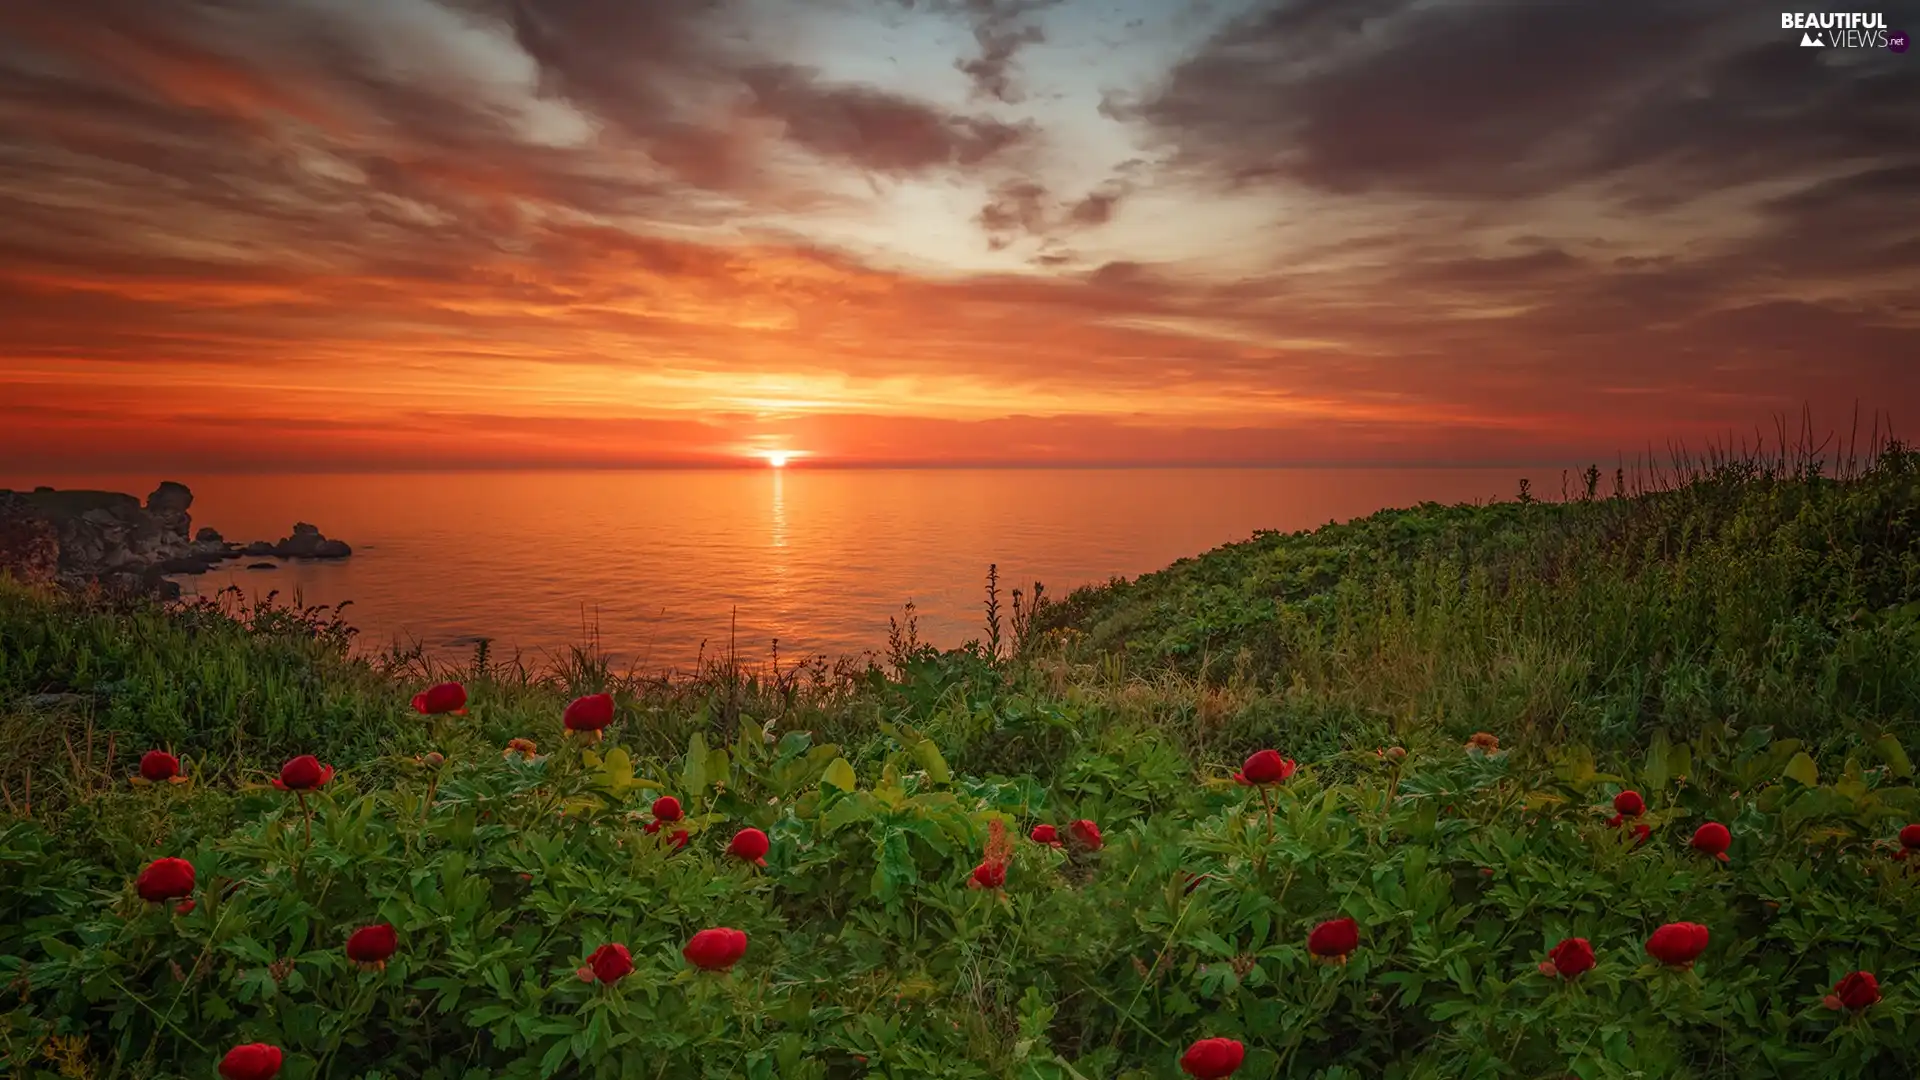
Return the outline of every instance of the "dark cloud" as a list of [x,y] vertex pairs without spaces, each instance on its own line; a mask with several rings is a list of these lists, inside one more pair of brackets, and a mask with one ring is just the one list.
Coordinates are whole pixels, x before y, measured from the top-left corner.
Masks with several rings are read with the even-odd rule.
[[996,251],[1009,246],[1020,234],[1038,234],[1045,230],[1048,196],[1047,189],[1032,181],[1015,181],[1000,186],[980,212],[978,220],[988,237],[990,246]]
[[926,104],[870,87],[821,83],[817,73],[788,65],[762,66],[744,75],[759,111],[783,121],[788,139],[816,154],[880,172],[906,173],[947,166],[974,167],[1034,137],[1032,124],[1011,124],[988,118],[951,115]]
[[1772,13],[1730,0],[1621,0],[1607,4],[1419,3],[1412,0],[1304,0],[1264,6],[1221,31],[1205,48],[1176,67],[1164,83],[1136,99],[1110,101],[1110,113],[1144,122],[1187,164],[1234,183],[1289,179],[1333,192],[1400,191],[1475,198],[1535,195],[1611,175],[1662,168],[1633,178],[1641,193],[1788,173],[1837,158],[1866,159],[1913,153],[1920,127],[1920,68],[1891,53],[1800,50]]
[[1019,104],[1024,98],[1015,75],[1015,61],[1021,50],[1048,40],[1038,18],[1040,13],[1066,0],[883,0],[887,4],[912,11],[963,18],[970,24],[979,52],[977,56],[957,59],[955,68],[968,76],[976,95],[1008,104]]
[[1056,266],[1074,262],[1075,256],[1061,246],[1077,233],[1109,224],[1119,204],[1132,190],[1130,183],[1120,179],[1110,180],[1072,203],[1063,202],[1044,186],[1025,177],[998,184],[976,218],[993,250],[1003,250],[1025,239],[1037,242],[1042,249],[1033,258],[1041,265]]
[[1010,70],[1016,53],[1024,46],[1045,41],[1044,33],[1039,25],[1019,22],[1020,16],[1001,13],[1009,6],[983,2],[969,5],[984,12],[976,20],[975,35],[981,51],[978,57],[959,61],[956,66],[972,80],[978,93],[1008,103],[1018,103],[1022,96],[1016,87]]

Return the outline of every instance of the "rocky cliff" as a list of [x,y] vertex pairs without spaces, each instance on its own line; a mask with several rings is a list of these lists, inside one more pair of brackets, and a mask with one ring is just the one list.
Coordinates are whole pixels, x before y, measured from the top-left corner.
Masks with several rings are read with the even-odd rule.
[[168,575],[201,573],[226,560],[246,554],[296,558],[341,558],[352,554],[347,543],[326,538],[314,525],[297,523],[291,536],[276,543],[231,544],[209,527],[193,533],[189,511],[194,497],[185,485],[166,480],[142,502],[133,496],[114,492],[37,488],[31,492],[0,491],[0,570],[21,581],[76,587],[97,585],[111,589],[178,595],[178,586],[166,579]]

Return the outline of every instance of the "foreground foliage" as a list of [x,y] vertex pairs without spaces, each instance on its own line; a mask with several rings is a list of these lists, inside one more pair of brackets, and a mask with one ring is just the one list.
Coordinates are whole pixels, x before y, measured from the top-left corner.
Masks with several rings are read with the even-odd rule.
[[[1911,1077],[1920,1059],[1919,865],[1901,839],[1920,808],[1903,742],[1913,731],[1911,477],[1896,460],[1852,482],[1723,478],[1683,496],[1703,524],[1663,549],[1636,513],[1668,521],[1675,501],[1414,511],[1210,556],[1138,584],[1077,595],[1009,660],[980,645],[943,653],[898,640],[889,664],[808,673],[712,670],[691,681],[621,679],[589,661],[544,678],[481,661],[461,673],[352,661],[316,622],[90,608],[0,587],[0,718],[18,751],[0,775],[9,809],[0,830],[0,1050],[13,1076],[210,1077],[230,1051],[283,1077],[1014,1077],[1025,1078],[1272,1077]],[[1312,561],[1297,593],[1248,585],[1248,558],[1272,565]],[[1521,547],[1546,521],[1593,548],[1588,563]],[[1810,555],[1798,537],[1848,520],[1878,530]],[[1251,621],[1197,630],[1244,595],[1265,596]],[[1389,578],[1364,554],[1380,529],[1401,537]]]

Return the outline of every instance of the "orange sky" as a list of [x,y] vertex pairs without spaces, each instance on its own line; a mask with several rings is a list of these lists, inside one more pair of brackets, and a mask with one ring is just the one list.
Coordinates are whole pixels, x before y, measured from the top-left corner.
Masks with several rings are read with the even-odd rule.
[[1842,427],[1856,406],[1912,419],[1920,402],[1920,59],[1881,51],[1803,50],[1772,14],[1732,4],[1646,0],[1564,5],[1413,4],[1410,0],[748,0],[663,4],[610,0],[305,0],[219,5],[178,0],[13,0],[0,6],[0,458],[23,469],[393,467],[716,463],[787,448],[815,463],[1261,463],[1609,460],[1673,438],[1737,437],[1803,407]]

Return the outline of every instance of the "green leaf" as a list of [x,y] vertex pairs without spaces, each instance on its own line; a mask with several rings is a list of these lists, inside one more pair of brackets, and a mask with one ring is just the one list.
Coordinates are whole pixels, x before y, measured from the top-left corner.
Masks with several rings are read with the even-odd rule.
[[1805,752],[1798,752],[1788,761],[1783,772],[1785,776],[1809,787],[1816,786],[1818,782],[1818,769],[1812,757]]
[[707,770],[709,749],[703,733],[696,731],[691,737],[684,761],[682,780],[682,789],[690,796],[697,794],[705,789],[710,779]]
[[829,835],[850,824],[866,819],[870,814],[869,798],[856,793],[840,799],[833,804],[822,817],[820,829],[822,835]]
[[1880,736],[1874,743],[1874,748],[1896,778],[1910,778],[1914,775],[1912,765],[1898,738],[1889,732]]
[[929,778],[936,783],[948,783],[951,778],[950,770],[936,744],[930,739],[923,739],[912,746],[912,754],[916,760],[928,774]]
[[1664,789],[1672,775],[1669,764],[1670,742],[1664,729],[1658,729],[1654,733],[1643,768],[1643,775],[1650,790],[1657,791]]
[[843,757],[836,757],[825,771],[822,777],[823,784],[829,784],[841,790],[850,792],[856,790],[858,785],[857,775],[849,762]]

